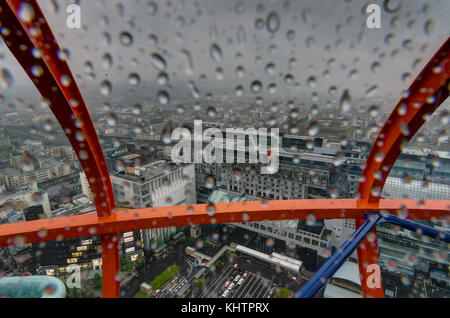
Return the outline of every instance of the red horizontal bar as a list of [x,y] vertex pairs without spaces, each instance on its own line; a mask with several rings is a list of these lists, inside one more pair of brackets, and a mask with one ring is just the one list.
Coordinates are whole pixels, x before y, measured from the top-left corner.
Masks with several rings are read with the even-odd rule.
[[[360,217],[365,213],[384,211],[411,219],[424,219],[439,218],[448,214],[450,207],[449,201],[429,200],[424,201],[387,199],[380,200],[379,204],[371,204],[361,200],[349,199],[315,199],[311,200],[274,200],[265,205],[260,201],[224,203],[218,203],[214,205],[215,212],[213,216],[208,215],[206,204],[187,205],[124,210],[118,210],[106,217],[98,217],[96,213],[44,219],[33,221],[0,225],[0,246],[13,245],[22,242],[29,243],[100,234],[122,232],[140,229],[219,223],[230,223],[251,221],[305,219],[311,212],[316,219],[347,219]],[[408,211],[407,216],[404,211]]]

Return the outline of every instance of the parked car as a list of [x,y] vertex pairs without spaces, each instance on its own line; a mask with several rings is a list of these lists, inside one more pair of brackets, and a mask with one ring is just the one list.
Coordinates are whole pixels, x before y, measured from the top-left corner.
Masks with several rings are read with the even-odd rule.
[[232,280],[228,280],[224,285],[225,289],[226,288],[230,285],[231,281]]

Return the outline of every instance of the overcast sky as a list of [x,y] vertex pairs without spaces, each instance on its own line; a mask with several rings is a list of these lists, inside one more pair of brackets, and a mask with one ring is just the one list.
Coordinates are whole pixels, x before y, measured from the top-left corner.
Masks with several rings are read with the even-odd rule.
[[[337,97],[347,88],[354,97],[362,96],[372,86],[378,87],[371,96],[380,98],[392,93],[397,97],[407,87],[433,54],[448,37],[450,29],[450,0],[424,1],[420,0],[388,1],[388,9],[400,8],[395,13],[383,10],[383,1],[343,0],[278,1],[206,0],[189,1],[185,0],[160,1],[136,0],[80,0],[83,29],[67,29],[66,24],[66,5],[74,1],[38,0],[60,44],[70,51],[69,64],[74,74],[79,75],[78,83],[87,101],[96,102],[109,100],[100,94],[100,83],[107,78],[112,82],[114,96],[123,96],[131,87],[127,80],[130,73],[140,74],[140,84],[134,88],[139,96],[144,95],[155,101],[157,91],[163,89],[175,97],[176,91],[182,89],[190,92],[189,80],[195,84],[202,98],[209,92],[214,97],[226,95],[236,98],[235,91],[236,86],[243,86],[243,96],[309,96],[314,92],[327,95],[331,86],[337,86]],[[7,101],[19,97],[17,88],[29,87],[35,96],[39,95],[6,47],[2,44],[0,51],[5,56],[0,61],[0,67],[8,68],[14,76],[15,86],[11,89],[0,88]],[[378,3],[381,7],[381,29],[367,29],[365,7],[367,3]],[[150,56],[155,53],[165,60],[170,86],[159,86],[156,81],[161,65]],[[120,41],[120,35],[124,30],[133,37],[132,45],[124,46]],[[250,90],[251,83],[257,80],[262,83],[262,91],[255,93]],[[110,54],[113,62],[111,68],[105,68],[102,58],[106,53]],[[95,78],[89,77],[86,62],[92,63]],[[275,72],[267,72],[266,65],[273,62]],[[277,89],[270,94],[268,87],[272,82]],[[379,67],[371,67],[375,62]]]

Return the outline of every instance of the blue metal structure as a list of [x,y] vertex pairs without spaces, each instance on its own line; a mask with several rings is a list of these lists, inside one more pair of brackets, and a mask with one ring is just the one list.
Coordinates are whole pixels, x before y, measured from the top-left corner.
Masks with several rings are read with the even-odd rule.
[[344,263],[355,250],[373,228],[380,223],[388,223],[397,225],[405,229],[433,238],[442,240],[448,243],[450,242],[450,233],[437,230],[434,228],[420,223],[405,219],[389,214],[383,217],[379,214],[368,214],[364,223],[354,234],[350,239],[345,242],[342,246],[315,274],[294,296],[296,298],[309,298],[313,297],[324,287],[328,280]]

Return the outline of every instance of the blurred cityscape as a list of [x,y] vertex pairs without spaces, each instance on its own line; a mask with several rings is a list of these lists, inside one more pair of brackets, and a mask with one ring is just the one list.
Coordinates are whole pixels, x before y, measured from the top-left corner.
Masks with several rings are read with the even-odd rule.
[[[406,87],[448,35],[448,24],[439,24],[439,6],[423,1],[404,1],[398,14],[386,9],[383,13],[385,28],[371,33],[357,23],[364,8],[349,1],[328,6],[322,1],[263,1],[247,6],[236,0],[229,8],[225,1],[202,1],[189,5],[183,1],[150,1],[143,10],[140,1],[119,2],[107,7],[102,0],[91,7],[85,1],[81,6],[86,18],[80,31],[67,31],[64,26],[63,1],[42,1],[44,11],[64,47],[63,54],[73,69],[96,129],[109,171],[117,207],[126,209],[206,203],[211,217],[218,202],[337,198],[356,198],[362,171],[374,141],[401,96],[407,93],[397,82]],[[355,231],[355,220],[338,219],[318,220],[312,215],[305,220],[250,222],[137,230],[119,234],[121,297],[156,298],[250,298],[291,297]],[[89,184],[77,156],[49,108],[49,101],[36,95],[17,63],[2,44],[0,55],[0,224],[21,222],[96,212]],[[391,298],[413,297],[440,298],[450,296],[450,260],[448,244],[396,226],[383,224],[376,227],[384,296]],[[102,297],[102,260],[100,236],[93,232],[91,236],[28,244],[20,241],[0,249],[0,278],[28,275],[45,275],[58,277],[66,283],[68,297]],[[450,161],[449,104],[446,100],[403,149],[378,197],[386,198],[425,200],[450,200]],[[212,128],[278,128],[280,132],[279,169],[275,174],[260,174],[261,163],[174,163],[171,157],[173,129],[185,128],[193,133],[194,120],[202,120],[203,129]],[[356,251],[335,274],[316,297],[362,297]],[[81,288],[72,288],[68,282],[73,264],[81,267]],[[449,231],[448,218],[420,222],[444,231]],[[246,158],[249,150],[249,137],[244,135]]]
[[[101,109],[91,112],[101,141],[112,183],[117,207],[135,208],[208,203],[213,214],[215,202],[223,202],[286,199],[355,198],[361,172],[377,132],[371,129],[373,117],[383,123],[388,115],[388,107],[362,107],[350,121],[343,118],[331,107],[327,115],[312,122],[304,108],[296,101],[289,101],[274,120],[272,127],[281,127],[279,159],[280,167],[276,174],[259,175],[259,164],[218,163],[214,164],[175,164],[171,162],[171,132],[174,127],[185,127],[192,130],[193,119],[199,119],[188,105],[180,115],[180,105],[155,106],[159,110],[156,114],[130,108],[115,113],[115,118],[108,118],[108,112]],[[165,285],[158,297],[194,296],[211,297],[223,295],[227,281],[239,276],[231,293],[235,297],[271,297],[284,288],[296,291],[355,230],[354,220],[308,220],[252,222],[180,228],[165,228],[121,233],[120,239],[124,282],[121,286],[124,297],[132,297],[145,287],[167,267],[174,264],[179,267],[178,280]],[[1,122],[0,219],[2,223],[14,223],[37,219],[95,212],[88,182],[77,158],[62,132],[55,128],[31,129],[41,119],[18,107],[15,112],[6,113]],[[448,296],[448,255],[445,242],[426,240],[419,234],[384,225],[377,228],[385,294],[391,297],[417,296],[428,297]],[[404,148],[388,178],[381,196],[385,198],[435,199],[450,200],[450,163],[448,138],[438,137],[440,124],[431,122],[425,134],[431,142],[424,143],[417,139]],[[1,262],[3,270],[2,275],[11,276],[25,273],[65,276],[65,267],[73,263],[81,266],[86,280],[98,296],[100,291],[92,282],[95,274],[101,274],[101,253],[99,235],[89,237],[11,246],[2,249]],[[202,128],[250,127],[269,122],[273,105],[255,107],[253,111],[233,117],[239,110],[239,104],[215,102],[217,115],[214,122],[205,114]],[[358,293],[358,271],[349,270],[358,262],[354,254],[335,283],[345,290]],[[246,271],[249,283],[237,284]],[[294,119],[296,123],[295,131],[285,123]],[[274,262],[274,254],[287,261],[280,263]],[[425,221],[438,227],[441,223]],[[232,269],[235,263],[240,263],[237,270]]]

